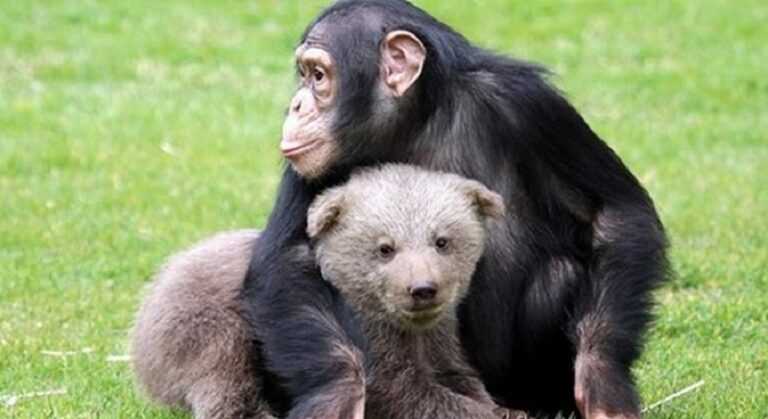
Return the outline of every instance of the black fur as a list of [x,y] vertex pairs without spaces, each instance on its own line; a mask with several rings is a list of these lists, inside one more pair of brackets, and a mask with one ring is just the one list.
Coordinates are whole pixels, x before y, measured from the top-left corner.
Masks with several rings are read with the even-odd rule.
[[[574,410],[574,361],[577,353],[595,354],[603,361],[600,378],[588,388],[603,402],[617,409],[637,409],[638,402],[629,369],[639,355],[652,310],[651,291],[666,278],[666,238],[650,197],[617,156],[589,127],[574,108],[546,80],[546,71],[538,66],[500,56],[478,48],[424,12],[401,0],[340,1],[328,9],[310,26],[329,22],[330,50],[340,70],[339,116],[334,128],[343,150],[342,158],[327,177],[309,184],[287,168],[273,210],[251,263],[244,298],[262,311],[250,313],[269,371],[277,380],[272,396],[283,406],[302,404],[343,373],[343,367],[324,355],[330,341],[365,347],[345,304],[314,267],[295,263],[289,248],[306,243],[305,226],[307,206],[318,192],[345,179],[350,168],[380,162],[406,162],[457,173],[481,181],[504,196],[510,210],[505,228],[492,233],[490,246],[479,266],[470,295],[460,312],[463,344],[491,394],[506,407],[549,413]],[[412,31],[428,49],[426,63],[417,85],[396,107],[396,114],[384,121],[373,117],[379,105],[373,92],[379,75],[377,50],[385,33],[397,29]],[[335,318],[341,327],[330,328],[308,321],[307,307]]]

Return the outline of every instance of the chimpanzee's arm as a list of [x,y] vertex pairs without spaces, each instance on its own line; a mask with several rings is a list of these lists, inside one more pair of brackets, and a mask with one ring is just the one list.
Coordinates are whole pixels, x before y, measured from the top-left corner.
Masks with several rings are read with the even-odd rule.
[[361,348],[364,343],[352,313],[334,288],[322,278],[309,250],[305,231],[307,209],[317,192],[312,186],[304,183],[291,169],[287,169],[282,180],[273,212],[255,250],[245,282],[245,296],[248,309],[247,317],[261,346],[262,355],[269,371],[277,377],[289,396],[292,407],[289,418],[361,418],[364,399],[364,369]]
[[522,88],[530,90],[519,96],[524,98],[518,110],[517,126],[526,136],[526,147],[556,179],[552,181],[545,179],[531,190],[537,190],[543,195],[533,199],[543,203],[542,211],[552,207],[553,202],[571,211],[575,218],[592,225],[592,240],[585,284],[580,284],[575,301],[571,331],[577,353],[575,397],[581,411],[586,417],[635,417],[639,415],[639,401],[632,382],[630,367],[640,354],[644,333],[652,317],[652,290],[661,284],[667,273],[666,248],[667,244],[663,228],[651,200],[644,189],[614,153],[589,127],[567,101],[542,81],[538,85],[533,81]]

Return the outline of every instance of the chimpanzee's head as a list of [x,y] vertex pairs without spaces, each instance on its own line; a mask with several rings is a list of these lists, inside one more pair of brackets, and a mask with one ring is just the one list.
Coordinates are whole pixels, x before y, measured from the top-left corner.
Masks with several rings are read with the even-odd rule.
[[364,159],[386,160],[387,151],[400,146],[395,138],[404,138],[413,127],[419,124],[427,110],[422,97],[426,87],[421,79],[434,79],[442,76],[430,74],[427,58],[437,62],[437,54],[431,51],[430,30],[439,27],[441,36],[456,35],[419,9],[404,1],[339,1],[325,11],[307,29],[295,53],[299,87],[291,101],[284,125],[280,150],[298,174],[307,178],[318,178],[340,164],[356,165]]

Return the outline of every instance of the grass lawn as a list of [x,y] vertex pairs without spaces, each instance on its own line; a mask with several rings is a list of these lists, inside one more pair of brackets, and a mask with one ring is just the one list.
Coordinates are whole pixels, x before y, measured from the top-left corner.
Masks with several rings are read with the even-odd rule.
[[[284,109],[292,87],[292,49],[302,30],[324,1],[152,1],[8,0],[0,2],[0,417],[109,418],[170,418],[179,416],[149,405],[134,390],[128,364],[118,357],[126,353],[126,335],[144,283],[167,254],[219,230],[263,225],[271,206],[281,162],[277,146]],[[768,418],[768,55],[768,3],[761,0],[680,0],[657,2],[479,0],[462,2],[431,0],[417,3],[484,46],[544,63],[557,71],[555,82],[564,89],[592,126],[612,145],[652,192],[671,237],[675,281],[660,292],[659,320],[636,374],[645,403],[650,404],[703,379],[703,387],[648,412],[651,418]],[[21,398],[11,407],[8,396],[63,389],[65,394]]]

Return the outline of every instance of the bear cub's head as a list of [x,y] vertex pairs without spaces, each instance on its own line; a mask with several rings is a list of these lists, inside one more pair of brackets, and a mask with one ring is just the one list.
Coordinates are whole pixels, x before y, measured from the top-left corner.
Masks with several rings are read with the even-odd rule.
[[456,306],[466,294],[477,263],[483,252],[490,221],[503,218],[505,211],[503,198],[480,183],[453,174],[433,172],[407,165],[390,164],[356,171],[346,184],[329,189],[316,198],[309,209],[307,231],[314,244],[316,258],[325,279],[331,282],[351,305],[368,321],[387,322],[408,329],[423,329],[432,326],[447,313],[453,315]]

